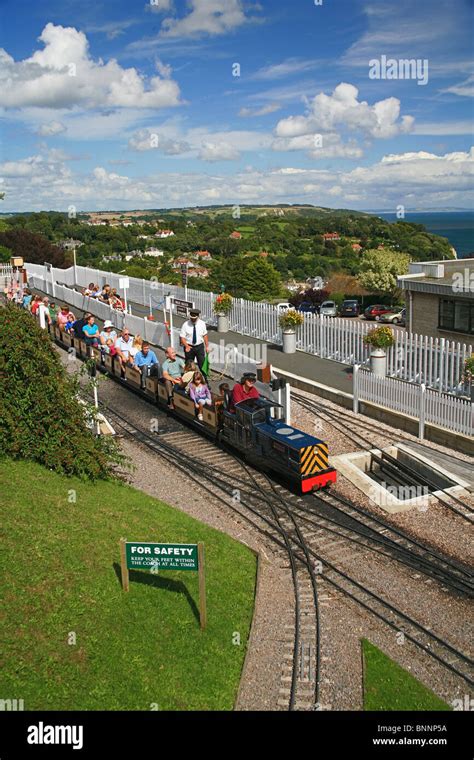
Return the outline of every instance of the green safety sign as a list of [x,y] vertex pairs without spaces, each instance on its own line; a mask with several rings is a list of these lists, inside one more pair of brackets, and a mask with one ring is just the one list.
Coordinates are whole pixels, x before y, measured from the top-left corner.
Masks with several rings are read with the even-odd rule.
[[199,568],[198,557],[198,544],[172,544],[150,543],[137,542],[139,543],[126,542],[126,564],[128,569],[140,569],[153,571],[158,570],[186,570],[197,571]]

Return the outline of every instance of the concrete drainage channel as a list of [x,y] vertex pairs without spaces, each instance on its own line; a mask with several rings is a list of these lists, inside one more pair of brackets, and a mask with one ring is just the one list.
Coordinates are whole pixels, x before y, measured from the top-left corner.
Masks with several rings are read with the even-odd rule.
[[414,508],[426,509],[430,503],[437,501],[437,495],[450,494],[460,497],[466,495],[465,491],[470,489],[470,484],[459,476],[442,468],[427,457],[420,454],[415,455],[406,445],[401,443],[385,448],[341,455],[332,458],[331,464],[354,485],[369,497],[372,502],[389,513],[403,512]]

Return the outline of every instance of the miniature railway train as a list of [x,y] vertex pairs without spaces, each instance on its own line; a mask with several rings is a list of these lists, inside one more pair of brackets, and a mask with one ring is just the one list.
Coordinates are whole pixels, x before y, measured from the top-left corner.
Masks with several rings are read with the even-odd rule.
[[328,444],[291,426],[275,416],[281,407],[276,403],[264,397],[243,401],[236,405],[234,413],[227,410],[227,401],[212,393],[213,405],[203,408],[203,421],[197,421],[194,403],[182,389],[174,389],[174,411],[168,408],[168,394],[164,382],[155,377],[147,377],[145,388],[141,388],[141,374],[132,367],[126,367],[123,371],[118,358],[108,355],[103,358],[100,349],[87,346],[84,341],[73,337],[56,326],[51,328],[52,337],[62,346],[75,349],[77,355],[84,359],[91,359],[108,374],[165,410],[170,414],[190,424],[202,434],[230,447],[258,469],[272,472],[298,488],[299,492],[306,493],[326,487],[336,481],[337,471],[328,464]]

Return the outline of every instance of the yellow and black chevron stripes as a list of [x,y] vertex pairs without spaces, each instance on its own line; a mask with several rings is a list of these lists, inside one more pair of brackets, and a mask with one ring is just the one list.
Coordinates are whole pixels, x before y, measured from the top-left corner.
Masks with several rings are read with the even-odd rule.
[[328,448],[327,444],[321,443],[315,446],[310,446],[306,447],[301,450],[301,475],[309,475],[322,470],[328,469]]

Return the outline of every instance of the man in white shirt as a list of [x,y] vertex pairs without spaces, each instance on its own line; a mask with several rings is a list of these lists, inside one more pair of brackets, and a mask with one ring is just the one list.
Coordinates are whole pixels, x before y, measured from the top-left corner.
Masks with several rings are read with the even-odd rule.
[[184,349],[186,362],[196,360],[201,370],[206,354],[210,351],[209,347],[207,329],[205,322],[199,318],[200,310],[190,310],[190,319],[183,323],[180,334],[180,342]]
[[130,351],[133,345],[133,340],[127,327],[122,330],[122,335],[116,341],[115,346],[122,368],[126,365],[133,366],[133,359],[130,353]]
[[46,329],[46,324],[51,325],[51,321],[52,322],[49,310],[49,301],[48,297],[44,297],[38,308],[38,316],[41,329]]

